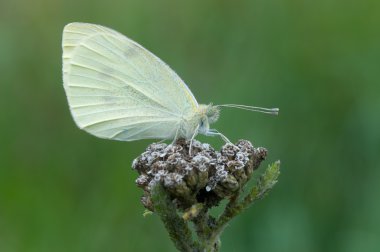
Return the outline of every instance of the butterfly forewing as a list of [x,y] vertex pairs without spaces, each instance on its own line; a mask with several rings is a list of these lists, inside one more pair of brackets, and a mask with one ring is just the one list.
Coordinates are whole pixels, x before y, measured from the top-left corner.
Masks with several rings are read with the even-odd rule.
[[179,122],[184,114],[195,110],[198,105],[194,97],[183,81],[178,77],[176,73],[158,58],[138,44],[119,33],[103,26],[81,23],[71,23],[66,26],[63,33],[63,74],[64,84],[70,108],[75,121],[79,127],[96,136],[103,138],[131,141],[140,139],[155,138],[163,139],[174,137],[175,133],[179,126]]

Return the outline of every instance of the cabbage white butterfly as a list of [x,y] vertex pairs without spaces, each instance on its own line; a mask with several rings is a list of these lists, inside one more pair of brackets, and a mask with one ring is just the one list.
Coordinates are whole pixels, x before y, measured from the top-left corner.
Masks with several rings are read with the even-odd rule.
[[93,135],[101,138],[128,141],[143,139],[177,139],[181,137],[192,140],[198,133],[210,136],[220,136],[225,142],[230,142],[225,136],[216,130],[210,129],[209,125],[218,119],[220,107],[230,107],[272,114],[277,114],[279,110],[234,104],[216,105],[217,106],[199,104],[187,86],[173,70],[157,57],[137,43],[113,30],[99,25],[84,23],[70,23],[64,27],[62,43],[63,53],[63,82],[71,113],[78,127]]

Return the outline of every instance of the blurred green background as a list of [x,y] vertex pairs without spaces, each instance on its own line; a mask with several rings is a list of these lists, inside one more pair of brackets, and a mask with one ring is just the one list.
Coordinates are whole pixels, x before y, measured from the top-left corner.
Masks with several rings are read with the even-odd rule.
[[[132,161],[151,141],[119,142],[98,139],[78,129],[71,118],[62,84],[61,71],[61,35],[64,24],[75,21],[90,22],[111,27],[137,41],[169,64],[185,80],[200,103],[237,103],[280,108],[280,117],[226,109],[215,126],[232,140],[249,139],[257,146],[266,146],[269,150],[268,163],[278,159],[282,161],[282,173],[278,184],[268,197],[237,218],[225,231],[222,238],[222,251],[308,251],[380,251],[380,1],[311,0],[236,0],[122,0],[110,1],[88,0],[81,1],[67,0],[0,0],[0,252],[133,251],[175,251],[157,216],[142,217],[143,209],[139,201],[142,191],[135,186],[136,173],[129,168]],[[223,143],[219,139],[198,137],[218,147]]]

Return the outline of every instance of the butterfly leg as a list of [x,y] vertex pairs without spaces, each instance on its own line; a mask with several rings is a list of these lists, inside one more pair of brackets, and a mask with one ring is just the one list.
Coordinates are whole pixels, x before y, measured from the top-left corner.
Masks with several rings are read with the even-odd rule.
[[219,132],[215,129],[209,129],[206,133],[205,135],[208,136],[219,136],[227,143],[231,143],[232,145],[232,142],[225,136],[221,133]]
[[190,140],[189,155],[190,156],[192,156],[191,151],[192,153],[192,146],[193,140],[198,133],[199,127],[199,125],[198,125],[195,130],[193,135]]
[[166,141],[167,140],[169,139],[163,139],[158,142],[156,143],[160,144]]
[[171,144],[172,145],[174,145],[178,139],[180,127],[178,127],[175,134],[174,138]]

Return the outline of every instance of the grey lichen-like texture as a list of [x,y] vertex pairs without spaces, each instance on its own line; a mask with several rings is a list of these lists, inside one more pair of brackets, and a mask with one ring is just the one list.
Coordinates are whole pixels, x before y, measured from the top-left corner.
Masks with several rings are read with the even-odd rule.
[[190,142],[180,138],[176,143],[168,145],[164,143],[154,143],[149,146],[144,153],[134,160],[132,167],[138,172],[139,176],[136,180],[136,184],[144,190],[144,194],[141,200],[144,206],[151,211],[154,211],[151,195],[152,190],[157,183],[160,183],[169,194],[170,198],[179,210],[185,211],[195,205],[201,203],[206,209],[218,205],[221,200],[230,198],[240,191],[251,177],[254,171],[266,157],[267,153],[266,149],[261,147],[255,148],[249,141],[243,140],[238,141],[235,145],[228,143],[223,146],[220,151],[216,151],[208,144],[193,140],[191,155],[189,154]]
[[[209,144],[194,140],[190,148],[190,141],[180,139],[173,144],[153,143],[139,157],[135,159],[132,166],[140,174],[135,183],[145,191],[141,201],[146,208],[160,217],[172,241],[179,251],[200,252],[219,252],[221,244],[220,237],[224,229],[230,221],[260,199],[264,198],[277,182],[280,171],[280,161],[275,162],[269,165],[267,169],[258,176],[254,186],[247,191],[243,189],[261,163],[266,157],[267,153],[266,149],[261,147],[255,148],[249,141],[241,140],[235,144],[227,143],[218,151],[214,150]],[[219,204],[223,200],[227,200],[223,210],[218,216],[211,215],[209,209]]]

